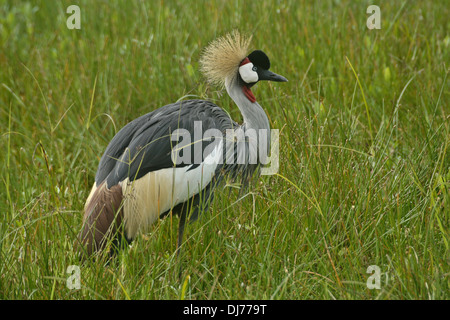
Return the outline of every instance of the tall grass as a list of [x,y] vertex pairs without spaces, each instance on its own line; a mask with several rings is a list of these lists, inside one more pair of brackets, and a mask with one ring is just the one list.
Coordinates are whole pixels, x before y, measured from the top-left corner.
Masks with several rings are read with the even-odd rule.
[[[369,31],[366,26],[368,1],[261,1],[149,1],[79,1],[82,21],[80,31],[66,28],[68,1],[0,1],[0,171],[0,299],[449,299],[450,136],[449,131],[449,8],[444,1],[423,2],[415,1],[380,3],[382,29]],[[236,28],[253,34],[253,47],[264,50],[271,58],[273,71],[288,77],[289,83],[260,83],[253,92],[267,112],[273,128],[280,129],[280,169],[277,175],[262,177],[255,187],[241,197],[231,186],[220,189],[211,208],[197,223],[187,226],[181,259],[182,277],[175,254],[178,219],[170,217],[156,224],[150,233],[141,236],[108,265],[100,261],[80,264],[72,247],[81,224],[83,205],[92,185],[97,164],[110,139],[126,123],[143,114],[188,95],[209,99],[226,109],[238,121],[241,115],[226,94],[208,86],[197,69],[200,50],[217,36]],[[66,284],[69,265],[81,266],[81,290],[69,289]],[[367,268],[374,264],[381,269],[381,289],[369,289]]]

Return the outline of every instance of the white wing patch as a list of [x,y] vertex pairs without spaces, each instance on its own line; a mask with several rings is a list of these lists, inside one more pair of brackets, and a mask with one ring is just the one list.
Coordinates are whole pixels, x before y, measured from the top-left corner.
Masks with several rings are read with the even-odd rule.
[[146,175],[132,182],[127,178],[121,183],[124,198],[123,202],[124,216],[124,220],[127,237],[134,239],[136,235],[139,231],[146,232],[149,228],[159,217],[163,213],[171,209],[178,204],[183,203],[202,190],[211,182],[218,164],[222,156],[223,141],[220,142],[215,149],[205,158],[203,163],[191,170],[189,170],[193,165],[177,168],[167,168],[147,173]]
[[258,74],[253,69],[253,63],[249,62],[239,67],[239,72],[243,80],[247,83],[254,83],[258,81]]

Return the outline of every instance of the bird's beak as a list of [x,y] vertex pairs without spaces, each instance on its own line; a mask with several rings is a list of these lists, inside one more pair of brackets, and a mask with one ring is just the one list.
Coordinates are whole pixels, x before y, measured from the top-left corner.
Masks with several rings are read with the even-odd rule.
[[268,70],[263,70],[259,75],[259,80],[264,80],[280,82],[287,82],[288,80],[284,77]]

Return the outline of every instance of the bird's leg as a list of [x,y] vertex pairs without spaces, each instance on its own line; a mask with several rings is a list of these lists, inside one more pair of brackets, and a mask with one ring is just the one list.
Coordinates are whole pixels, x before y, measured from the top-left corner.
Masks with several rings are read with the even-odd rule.
[[[205,206],[206,207],[213,198],[213,194],[210,193],[210,185],[203,191],[203,194],[198,194],[193,197],[191,201],[187,201],[187,202],[183,204],[179,212],[180,219],[179,224],[178,232],[177,249],[177,258],[180,264],[179,277],[181,280],[182,270],[182,262],[180,256],[181,248],[183,241],[183,237],[187,218],[189,222],[195,221],[198,217],[202,209],[203,211]],[[201,198],[209,200],[202,202]]]
[[180,216],[178,231],[177,250],[176,248],[177,254],[177,261],[178,259],[180,266],[179,273],[179,277],[181,280],[182,270],[182,262],[180,259],[180,255],[181,247],[183,240],[184,231],[187,213],[187,212],[183,210]]
[[178,258],[180,254],[184,231],[186,219],[187,212],[183,212],[180,216],[180,218],[178,232],[177,249],[176,248],[177,254],[177,258]]

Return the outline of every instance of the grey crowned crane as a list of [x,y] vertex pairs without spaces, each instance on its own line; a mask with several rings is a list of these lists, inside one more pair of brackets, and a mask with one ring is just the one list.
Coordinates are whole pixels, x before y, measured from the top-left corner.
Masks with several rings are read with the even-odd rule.
[[[225,86],[227,93],[240,109],[243,117],[243,124],[239,125],[219,106],[204,100],[186,100],[167,105],[131,121],[116,134],[107,147],[100,161],[93,186],[84,208],[83,224],[79,237],[79,250],[88,256],[104,250],[109,242],[117,247],[124,238],[129,243],[141,232],[146,232],[153,223],[171,213],[180,215],[177,249],[181,246],[186,221],[195,221],[200,213],[208,208],[216,186],[225,177],[238,180],[245,185],[262,164],[257,148],[269,149],[270,125],[265,111],[258,103],[250,88],[259,81],[264,80],[283,82],[288,80],[270,71],[270,61],[266,54],[258,49],[247,55],[251,38],[234,31],[210,43],[203,52],[200,61],[201,69],[210,84]],[[237,139],[227,139],[227,133],[237,129],[244,131],[243,147],[236,147]],[[256,140],[263,141],[262,145],[248,140],[247,132],[257,132]],[[253,154],[258,154],[255,161],[249,161]],[[177,155],[184,160],[178,162]],[[212,130],[215,134],[207,134]]]

